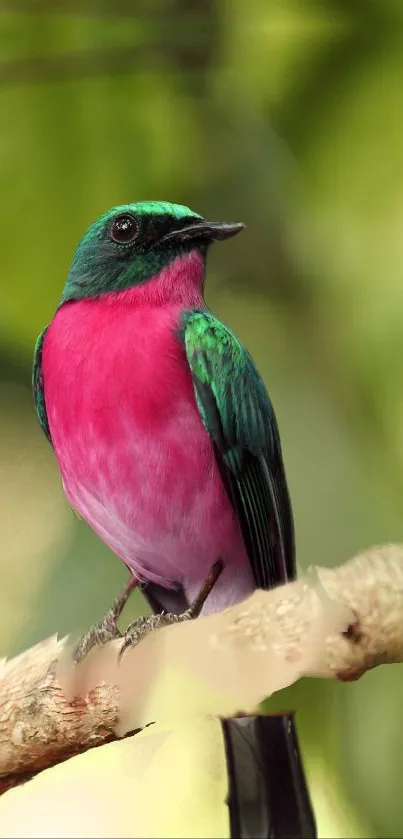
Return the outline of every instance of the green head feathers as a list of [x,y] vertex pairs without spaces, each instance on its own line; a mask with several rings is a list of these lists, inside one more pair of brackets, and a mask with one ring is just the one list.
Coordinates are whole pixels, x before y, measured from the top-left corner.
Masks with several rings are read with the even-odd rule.
[[203,217],[184,206],[163,202],[139,202],[115,207],[102,215],[90,226],[79,243],[74,255],[68,278],[59,305],[69,300],[96,297],[105,293],[123,290],[147,281],[178,256],[196,248],[205,254],[209,245],[215,240],[228,238],[243,229],[243,224],[235,224],[204,221]]

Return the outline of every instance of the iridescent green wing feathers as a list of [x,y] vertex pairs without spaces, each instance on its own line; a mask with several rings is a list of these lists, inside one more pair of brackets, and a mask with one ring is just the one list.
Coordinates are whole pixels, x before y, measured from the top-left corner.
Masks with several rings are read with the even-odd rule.
[[278,429],[274,411],[262,381],[248,352],[229,329],[208,311],[191,311],[184,314],[182,322],[182,333],[187,359],[191,369],[197,403],[203,423],[213,442],[217,461],[224,484],[237,514],[257,587],[268,588],[295,576],[295,557],[293,520],[283,463]]
[[43,385],[42,364],[42,351],[43,343],[47,328],[47,326],[39,336],[36,343],[34,354],[32,384],[35,407],[38,419],[41,426],[50,443],[52,442],[50,432],[47,415],[45,401]]

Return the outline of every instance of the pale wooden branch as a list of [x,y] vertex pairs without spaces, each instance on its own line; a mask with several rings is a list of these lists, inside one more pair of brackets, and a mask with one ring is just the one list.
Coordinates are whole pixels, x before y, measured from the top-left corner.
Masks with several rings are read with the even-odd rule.
[[10,660],[2,663],[0,669],[0,792],[40,770],[63,760],[75,754],[114,738],[114,730],[118,717],[119,692],[116,686],[102,683],[89,692],[85,698],[67,698],[56,674],[58,665],[67,651],[68,638],[59,640],[54,636]]
[[[203,680],[210,690],[227,691],[226,702],[206,706],[206,712],[232,714],[241,707],[246,709],[305,674],[346,680],[358,678],[367,670],[382,663],[403,662],[403,545],[388,545],[366,551],[336,569],[314,568],[301,580],[268,592],[255,592],[250,598],[218,615],[213,615],[163,628],[145,638],[118,663],[119,642],[110,642],[103,651],[95,650],[75,670],[67,657],[67,640],[49,639],[2,665],[0,669],[0,780],[4,789],[48,766],[115,738],[117,729],[122,733],[154,720],[155,704],[146,702],[147,696],[163,691],[157,708],[164,708],[165,696],[157,675],[166,662],[185,668],[192,678]],[[192,700],[186,694],[182,700],[191,706]]]
[[[104,679],[98,667],[96,638],[117,637],[116,621],[123,609],[133,588],[133,583],[130,579],[99,627],[93,627],[76,649],[68,646],[68,639],[57,640],[55,636],[39,644],[11,660],[0,662],[0,793],[42,769],[95,746],[116,739],[115,731],[118,723],[120,691],[114,679]],[[195,599],[187,611],[180,615],[153,615],[133,621],[129,628],[132,644],[138,644],[145,635],[163,626],[197,618],[223,569],[222,560],[216,560]],[[129,643],[127,637],[120,637],[120,641],[111,641],[107,646],[116,669],[118,653]],[[84,661],[76,666],[78,651],[87,653]],[[92,678],[93,685],[85,689],[88,677]]]

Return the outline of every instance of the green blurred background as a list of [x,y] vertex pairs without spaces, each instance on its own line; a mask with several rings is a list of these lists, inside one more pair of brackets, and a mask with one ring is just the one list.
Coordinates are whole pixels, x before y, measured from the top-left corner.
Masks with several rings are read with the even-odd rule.
[[[401,0],[107,0],[0,0],[0,175],[1,269],[0,292],[0,654],[9,655],[54,632],[80,631],[103,614],[126,577],[125,568],[69,510],[50,448],[35,419],[30,390],[30,368],[35,337],[53,314],[77,240],[93,218],[113,204],[151,198],[188,204],[209,217],[245,220],[249,229],[238,239],[210,253],[208,301],[245,341],[265,378],[277,410],[295,514],[299,565],[333,565],[370,544],[403,539],[403,378],[400,361],[403,348],[403,5]],[[401,780],[403,773],[402,670],[384,666],[352,686],[305,681],[272,701],[270,707],[297,707],[303,748],[322,836],[398,837],[403,835]],[[130,612],[146,611],[140,594]]]

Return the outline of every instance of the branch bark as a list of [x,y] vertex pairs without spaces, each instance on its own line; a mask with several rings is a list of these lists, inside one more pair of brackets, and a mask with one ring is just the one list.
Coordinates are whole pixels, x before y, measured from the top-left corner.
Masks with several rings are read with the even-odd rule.
[[[305,675],[346,680],[357,679],[368,670],[383,663],[403,662],[403,545],[388,545],[366,551],[336,569],[314,568],[304,578],[269,592],[256,592],[245,601],[221,613],[165,627],[151,633],[119,661],[117,656],[122,642],[113,642],[93,651],[75,668],[67,639],[50,638],[0,666],[0,792],[71,756],[107,742],[164,716],[198,713],[233,716],[239,709],[252,710],[262,699]],[[167,668],[171,675],[171,689],[166,677]]]
[[118,718],[119,690],[115,685],[102,683],[90,690],[85,698],[67,696],[58,677],[58,667],[68,653],[68,638],[58,640],[55,636],[42,642],[15,658],[2,663],[0,670],[0,792],[26,779],[42,769],[59,762],[73,755],[115,738],[114,731]]

